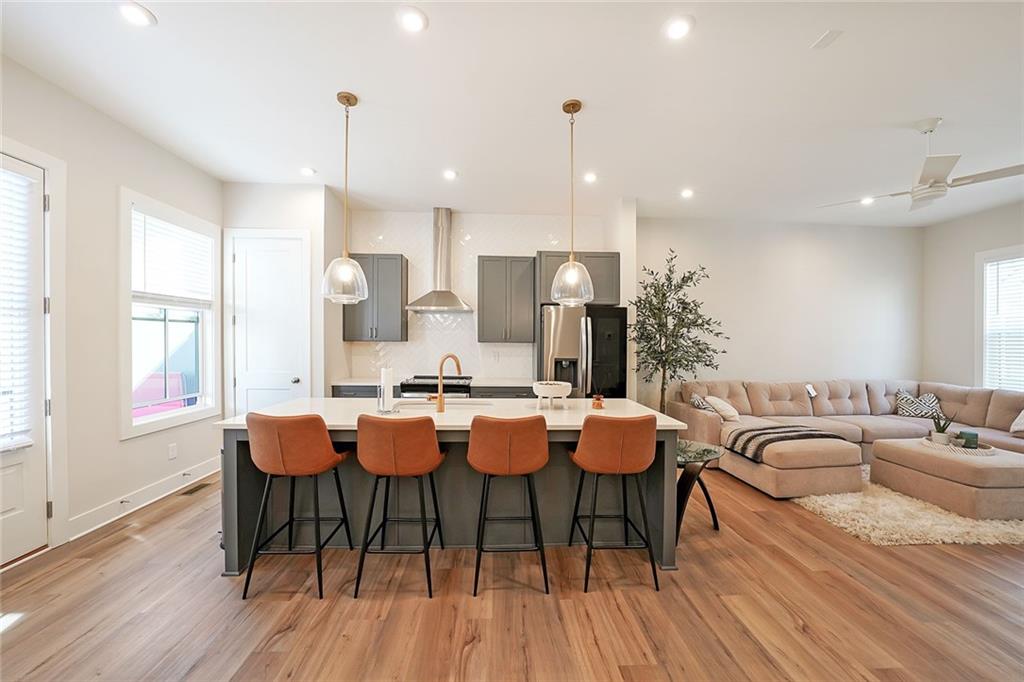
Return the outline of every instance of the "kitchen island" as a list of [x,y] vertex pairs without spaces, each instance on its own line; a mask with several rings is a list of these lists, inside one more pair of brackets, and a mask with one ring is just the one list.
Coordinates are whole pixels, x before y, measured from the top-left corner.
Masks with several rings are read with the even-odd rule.
[[[504,399],[500,400],[448,399],[445,413],[436,413],[436,404],[421,400],[398,400],[399,412],[393,417],[432,416],[446,460],[435,474],[446,547],[474,547],[478,512],[483,477],[470,468],[465,457],[472,417],[480,415],[508,418],[542,414],[548,423],[550,463],[535,475],[545,545],[567,544],[579,470],[567,456],[578,441],[584,418],[591,414],[623,418],[651,414],[657,415],[657,443],[654,463],[645,475],[645,493],[655,557],[664,570],[675,569],[675,453],[678,432],[687,425],[628,399],[606,399],[604,409],[594,410],[589,399],[565,399],[563,406],[537,410],[537,399]],[[226,575],[237,575],[246,568],[265,477],[252,463],[244,415],[216,423],[223,431],[222,468],[222,517]],[[355,450],[357,416],[376,413],[376,400],[359,398],[301,398],[261,409],[260,413],[277,416],[319,414],[325,421],[336,450]],[[357,549],[363,530],[373,479],[352,456],[340,468],[345,500]],[[490,495],[490,512],[495,515],[526,515],[528,498],[521,478],[494,481]],[[406,479],[392,488],[391,515],[411,516],[419,513],[415,479]],[[498,523],[488,526],[488,544],[526,544],[531,541],[528,524]],[[274,529],[287,519],[288,483],[281,479],[272,489],[266,527]],[[420,541],[419,528],[398,524],[388,532],[388,544],[415,547]],[[621,491],[603,486],[598,503],[598,513],[622,513]],[[321,512],[325,517],[339,514],[331,476],[322,476]],[[622,542],[622,523],[613,521],[597,525],[596,542]],[[313,503],[310,485],[299,482],[296,486],[296,515],[309,515]],[[312,545],[312,524],[299,524],[296,542]],[[630,514],[639,524],[639,503],[630,499]],[[333,537],[331,546],[347,546],[342,532]],[[590,483],[584,488],[584,501],[590,498]]]

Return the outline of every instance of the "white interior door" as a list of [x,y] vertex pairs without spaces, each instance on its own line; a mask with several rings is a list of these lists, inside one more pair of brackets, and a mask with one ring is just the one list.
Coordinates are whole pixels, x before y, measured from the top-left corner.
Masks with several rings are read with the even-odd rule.
[[0,563],[8,562],[47,545],[47,464],[45,402],[45,366],[46,348],[43,313],[44,287],[44,177],[42,169],[0,154]]
[[228,230],[226,253],[231,254],[230,271],[231,275],[230,292],[224,298],[230,307],[233,356],[234,414],[243,414],[288,399],[311,396],[310,319],[310,256],[308,235],[304,232],[284,230]]

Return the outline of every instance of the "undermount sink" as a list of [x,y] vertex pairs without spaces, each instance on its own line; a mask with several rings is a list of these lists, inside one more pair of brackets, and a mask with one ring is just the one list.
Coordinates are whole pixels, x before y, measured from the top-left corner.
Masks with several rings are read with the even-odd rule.
[[[489,406],[495,404],[491,401],[459,398],[448,398],[445,402],[445,407],[446,411],[451,411],[461,409],[476,409],[480,407]],[[404,399],[405,400],[397,400],[394,404],[400,411],[411,410],[436,411],[437,405],[436,401]]]

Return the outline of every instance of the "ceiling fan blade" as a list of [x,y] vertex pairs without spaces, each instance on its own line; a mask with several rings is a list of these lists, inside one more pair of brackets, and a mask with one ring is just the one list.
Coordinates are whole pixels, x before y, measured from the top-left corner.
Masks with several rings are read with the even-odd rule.
[[949,183],[951,187],[955,187],[973,184],[998,179],[1020,175],[1024,175],[1024,164],[1018,165],[960,177],[954,179]]
[[935,198],[933,197],[924,197],[926,198],[913,199],[910,206],[908,210],[913,211],[926,207],[930,205],[934,202]]
[[[817,208],[826,208],[852,204],[859,204],[863,202],[863,198],[857,199],[818,206]],[[894,193],[878,195],[867,197],[873,200],[909,195],[910,191],[903,191]]]
[[960,158],[960,154],[948,154],[946,155],[930,155],[926,157],[921,173],[918,185],[930,185],[934,183],[946,183],[951,172]]

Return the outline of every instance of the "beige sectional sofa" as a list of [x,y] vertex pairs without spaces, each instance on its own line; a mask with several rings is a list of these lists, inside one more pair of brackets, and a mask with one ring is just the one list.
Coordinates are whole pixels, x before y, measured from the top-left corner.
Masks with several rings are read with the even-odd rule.
[[[903,389],[915,396],[931,392],[938,397],[943,414],[956,417],[950,432],[966,429],[977,432],[981,442],[1012,452],[1024,453],[1024,439],[1011,435],[1007,429],[1024,408],[1024,392],[974,388],[931,382],[880,380],[834,380],[805,382],[696,381],[682,383],[677,400],[668,402],[668,414],[688,424],[687,439],[718,444],[736,427],[796,423],[840,435],[844,441],[820,439],[769,446],[760,465],[727,451],[720,461],[721,468],[775,497],[790,497],[860,489],[859,462],[871,462],[873,442],[884,439],[925,437],[933,427],[930,419],[898,416],[896,412],[896,392]],[[724,422],[717,413],[695,408],[689,403],[692,395],[721,397],[739,411],[739,422]],[[848,444],[857,445],[860,457],[854,458]],[[811,398],[805,386],[810,383],[817,395]]]

